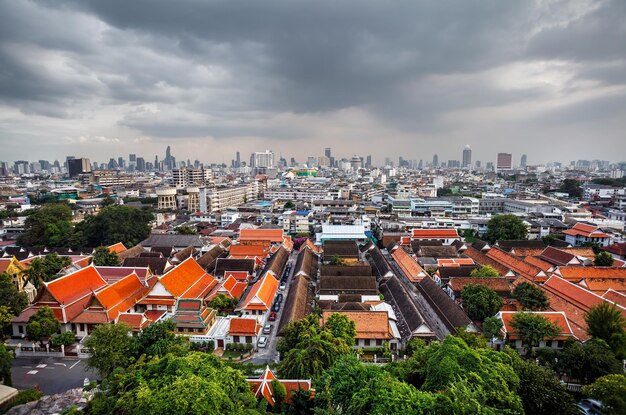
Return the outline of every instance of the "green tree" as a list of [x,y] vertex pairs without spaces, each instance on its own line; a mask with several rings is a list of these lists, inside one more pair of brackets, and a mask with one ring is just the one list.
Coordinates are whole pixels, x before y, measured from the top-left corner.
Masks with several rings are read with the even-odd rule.
[[582,189],[580,185],[580,181],[573,179],[564,179],[561,185],[558,190],[561,192],[566,193],[571,197],[577,198],[581,198],[583,194]]
[[34,314],[30,317],[26,326],[26,333],[28,338],[32,341],[38,341],[43,342],[43,340],[48,338],[60,331],[60,324],[54,315],[53,311],[49,307],[45,306],[41,308]]
[[305,337],[293,348],[286,353],[279,366],[279,371],[282,376],[291,379],[299,379],[312,378],[316,379],[342,355],[349,354],[351,349],[342,338],[334,338],[330,332],[324,330],[314,335]]
[[144,354],[149,357],[158,356],[164,356],[169,353],[173,353],[177,355],[184,355],[189,349],[189,342],[187,337],[176,336],[174,333],[176,326],[172,320],[166,320],[152,324],[142,331],[137,337],[137,356]]
[[519,414],[523,413],[521,400],[516,393],[520,381],[512,366],[512,358],[506,354],[487,348],[471,349],[463,340],[453,336],[447,336],[440,345],[432,345],[427,350],[424,370],[425,380],[420,390],[429,392],[450,391],[452,400],[456,407],[451,413],[498,413]]
[[0,379],[4,385],[8,386],[12,386],[12,378],[11,374],[12,364],[14,357],[12,350],[8,349],[4,343],[0,343]]
[[469,284],[464,287],[461,293],[464,309],[468,315],[473,320],[484,321],[485,318],[492,316],[497,313],[502,305],[502,300],[495,291],[486,286],[477,284]]
[[577,380],[585,384],[591,383],[596,379],[605,375],[615,373],[622,373],[622,363],[616,357],[608,345],[603,340],[593,338],[582,344],[578,341],[568,340],[562,350],[555,351],[549,349],[541,352],[540,361],[543,361],[557,372],[566,374],[569,378]]
[[128,367],[134,360],[134,356],[136,349],[136,339],[132,337],[130,327],[122,323],[115,324],[104,324],[98,325],[84,343],[91,356],[87,360],[87,366],[96,369],[104,377],[108,376],[117,367]]
[[610,253],[603,251],[596,254],[594,260],[594,265],[596,266],[609,267],[613,266],[614,262],[614,259]]
[[528,282],[522,282],[514,288],[512,295],[526,310],[538,311],[547,309],[549,306],[549,301],[547,296],[540,288],[533,284]]
[[351,346],[355,344],[356,330],[356,325],[354,321],[349,319],[346,315],[342,314],[334,313],[324,322],[324,328],[329,331],[334,337],[343,339],[347,345]]
[[470,277],[477,278],[496,278],[500,277],[500,276],[497,270],[490,266],[486,265],[487,266],[482,266],[471,271],[470,273]]
[[90,216],[76,226],[75,232],[82,235],[82,241],[74,241],[74,243],[81,242],[80,245],[92,246],[111,245],[118,242],[122,242],[127,247],[131,247],[136,245],[146,238],[150,232],[150,228],[149,224],[153,218],[152,213],[148,210],[144,210],[126,206],[110,206],[101,210],[99,214],[95,216]]
[[494,216],[487,222],[487,231],[484,235],[484,239],[490,243],[494,243],[498,240],[517,240],[526,239],[528,232],[528,230],[522,219],[514,215],[508,214]]
[[296,348],[299,343],[306,337],[310,337],[319,333],[321,329],[319,321],[319,317],[313,314],[307,315],[307,317],[291,322],[284,328],[282,337],[280,337],[277,343],[277,351],[283,356],[292,349]]
[[37,288],[39,288],[43,282],[48,282],[57,278],[60,271],[69,266],[72,262],[70,258],[66,256],[61,256],[56,253],[50,253],[42,258],[36,258],[32,260],[29,267],[26,272],[29,281]]
[[177,234],[184,235],[193,235],[197,234],[197,231],[190,227],[186,225],[182,225],[184,226],[179,226],[176,230]]
[[25,309],[28,304],[28,300],[25,293],[18,291],[12,277],[8,273],[4,272],[0,274],[0,306],[4,306],[8,307],[11,313],[16,316],[20,314]]
[[72,211],[68,204],[62,203],[56,203],[43,206],[27,217],[24,226],[24,231],[18,238],[18,243],[23,246],[47,246],[51,247],[64,246],[72,229]]
[[618,415],[626,413],[626,377],[622,374],[611,374],[597,379],[594,383],[583,388],[583,393],[592,398],[602,401],[602,413],[608,415]]
[[558,380],[555,373],[551,370],[520,358],[516,352],[511,350],[510,355],[513,361],[513,366],[517,375],[519,376],[520,382],[517,392],[521,399],[526,414],[541,415],[574,415],[578,413],[574,404],[574,400],[568,391]]
[[626,320],[616,305],[604,301],[599,304],[591,308],[585,316],[585,321],[587,325],[587,331],[589,335],[595,338],[601,339],[607,342],[615,354],[620,358],[626,358]]
[[271,382],[271,387],[277,405],[274,406],[280,406],[284,401],[287,395],[287,392],[285,387],[279,380],[275,379]]
[[294,210],[296,207],[292,200],[286,202],[283,208],[285,209],[283,210]]
[[464,241],[468,243],[472,243],[476,241],[477,237],[477,233],[474,230],[470,229],[465,229],[460,232],[460,236],[462,237]]
[[2,305],[0,308],[0,336],[1,336],[0,340],[4,340],[4,336],[6,331],[10,327],[12,322],[15,317],[10,308],[7,306]]
[[75,343],[77,339],[74,333],[70,331],[66,331],[64,332],[51,338],[51,344],[54,346],[68,346]]
[[110,251],[106,246],[101,246],[95,249],[92,263],[97,266],[119,266],[120,262],[119,258],[116,252]]
[[209,301],[209,307],[221,312],[225,310],[233,310],[236,306],[238,302],[238,298],[232,298],[220,293],[215,297]]
[[89,414],[100,415],[115,413],[132,414],[162,414],[215,415],[229,414],[248,415],[261,415],[257,408],[257,402],[241,371],[228,366],[213,355],[204,353],[195,352],[182,356],[169,355],[147,361],[139,361],[125,370],[118,371],[108,379],[105,392],[97,395],[90,403]]
[[494,316],[485,318],[484,322],[482,327],[484,335],[490,340],[495,338],[498,339],[502,339],[503,336],[502,331],[503,325],[502,320]]
[[512,318],[511,325],[515,330],[522,343],[523,346],[527,352],[532,352],[532,348],[539,346],[540,341],[557,336],[559,333],[559,328],[554,324],[540,314],[522,312],[518,312]]

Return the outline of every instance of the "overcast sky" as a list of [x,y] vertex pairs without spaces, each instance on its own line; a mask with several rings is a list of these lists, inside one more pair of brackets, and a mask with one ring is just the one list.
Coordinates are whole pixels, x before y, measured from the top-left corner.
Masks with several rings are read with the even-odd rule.
[[148,160],[162,158],[169,143],[176,158],[229,163],[238,149],[246,161],[251,151],[268,150],[303,161],[307,156],[323,154],[324,147],[332,147],[335,157],[372,154],[376,163],[387,157],[430,160],[436,152],[440,160],[459,159],[466,143],[472,147],[474,160],[493,161],[497,152],[511,152],[516,165],[522,153],[528,154],[528,164],[585,159],[626,160],[626,1],[462,1],[317,0],[313,1],[194,1],[118,0],[34,1],[0,0],[0,161],[62,159],[67,155],[83,156],[100,161],[134,152]]

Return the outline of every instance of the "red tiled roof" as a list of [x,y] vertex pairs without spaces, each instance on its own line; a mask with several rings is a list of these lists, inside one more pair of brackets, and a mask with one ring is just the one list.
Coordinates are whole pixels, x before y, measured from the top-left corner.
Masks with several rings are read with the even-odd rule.
[[461,292],[465,287],[470,284],[483,285],[488,287],[498,293],[511,293],[511,287],[508,281],[504,278],[474,278],[472,277],[468,278],[460,277],[462,278],[455,277],[451,277],[448,282],[448,286],[455,292]]
[[512,255],[503,251],[498,248],[491,248],[486,255],[490,258],[500,263],[504,266],[510,269],[516,273],[524,276],[533,280],[548,278],[545,273],[541,268],[523,261]]
[[261,327],[255,318],[231,318],[230,321],[229,336],[255,336],[260,332]]
[[584,279],[578,282],[578,284],[599,295],[603,294],[605,292],[610,289],[620,292],[626,292],[626,279],[610,278],[605,279],[603,278],[587,278],[589,279]]
[[109,252],[113,252],[117,254],[124,252],[127,248],[120,242],[117,243],[109,246],[107,248]]
[[134,273],[138,276],[141,281],[147,281],[147,278],[150,277],[149,270],[147,267],[124,267],[102,266],[95,266],[96,269],[101,276],[107,283],[111,284]]
[[543,270],[543,271],[548,272],[552,270],[554,268],[552,264],[548,263],[539,258],[532,256],[528,256],[523,259],[523,260],[528,263],[536,266]]
[[460,238],[460,237],[456,229],[412,229],[412,239],[441,239],[456,238]]
[[571,283],[557,276],[551,276],[542,286],[546,289],[555,294],[560,296],[569,302],[586,311],[588,311],[592,307],[599,304],[604,301],[601,297],[577,285]]
[[626,268],[620,267],[591,267],[570,266],[566,267],[560,267],[554,272],[566,279],[575,281],[583,279],[596,278],[626,278]]
[[345,316],[355,322],[356,330],[356,339],[373,339],[390,340],[394,338],[389,323],[389,317],[387,311],[323,311],[322,316],[322,323],[326,321],[333,314],[340,314]]
[[162,285],[176,298],[204,298],[217,283],[215,279],[204,271],[204,269],[197,263],[193,257],[189,257],[159,278]]
[[580,223],[576,223],[573,228],[563,231],[564,234],[574,236],[579,236],[601,238],[608,238],[609,236],[608,234],[604,233],[596,226]]
[[243,301],[239,305],[238,310],[246,309],[247,310],[258,310],[265,311],[269,310],[277,290],[279,283],[277,279],[273,277],[270,273],[266,273],[262,278],[253,285]]
[[105,309],[109,320],[115,320],[119,314],[127,311],[132,307],[147,294],[148,287],[140,281],[136,274],[134,273],[96,292],[95,296],[98,301]]
[[44,283],[45,290],[49,292],[60,304],[69,304],[79,299],[91,294],[107,285],[105,280],[100,276],[95,267],[90,266],[59,278],[50,282]]
[[475,265],[475,262],[470,258],[450,258],[448,259],[437,259],[437,265],[441,267],[452,266],[460,266]]
[[136,313],[121,313],[118,318],[118,323],[123,323],[127,325],[134,331],[139,331],[145,328],[150,324],[150,320],[148,320],[144,314]]
[[274,393],[272,389],[272,380],[278,380],[285,388],[287,393],[285,398],[285,402],[290,403],[292,392],[296,392],[299,390],[309,391],[312,399],[315,395],[315,390],[311,388],[311,379],[295,380],[289,380],[277,379],[273,372],[268,367],[258,379],[246,379],[250,386],[252,391],[257,399],[261,397],[265,398],[270,405],[274,406],[276,402],[275,403]]
[[230,247],[229,258],[244,259],[258,257],[264,258],[268,255],[264,245],[233,245]]
[[[539,314],[554,324],[559,328],[559,334],[555,337],[549,339],[564,340],[575,335],[574,334],[565,313],[559,312],[529,312],[527,313]],[[517,312],[502,311],[497,315],[503,320],[503,328],[509,340],[517,340],[518,337],[512,325],[513,318]]]
[[622,292],[618,292],[612,289],[608,289],[602,296],[604,298],[615,303],[616,304],[626,308],[626,294]]
[[542,260],[554,265],[560,266],[573,265],[580,265],[581,263],[576,256],[572,254],[558,249],[550,246],[544,249],[544,250],[538,257]]
[[601,249],[608,252],[621,256],[626,256],[626,242],[624,243],[615,243],[602,248]]
[[284,234],[282,229],[241,229],[239,239],[241,241],[264,241],[272,243],[283,243],[283,234]]
[[465,250],[463,254],[473,259],[477,263],[483,266],[490,266],[498,271],[500,276],[504,276],[511,271],[510,269],[494,259],[490,258],[480,251],[471,246]]
[[393,251],[391,255],[408,279],[412,282],[419,282],[423,277],[427,275],[426,273],[413,257],[412,257],[401,247]]

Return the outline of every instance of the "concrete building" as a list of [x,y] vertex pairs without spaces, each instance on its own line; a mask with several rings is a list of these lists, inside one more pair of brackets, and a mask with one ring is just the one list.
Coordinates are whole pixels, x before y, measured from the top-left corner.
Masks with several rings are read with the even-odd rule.
[[174,188],[167,187],[165,188],[160,188],[156,189],[157,198],[157,202],[158,209],[171,209],[175,210],[177,208],[177,204],[176,200],[177,190]]
[[512,168],[512,154],[508,153],[498,153],[497,157],[496,168],[497,171],[504,170],[511,170]]

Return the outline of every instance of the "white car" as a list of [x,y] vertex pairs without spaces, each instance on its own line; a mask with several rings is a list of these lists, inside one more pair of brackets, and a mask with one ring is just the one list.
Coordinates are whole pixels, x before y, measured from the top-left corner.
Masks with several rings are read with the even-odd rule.
[[263,329],[263,334],[270,334],[272,330],[273,326],[274,325],[268,324],[266,324]]
[[267,344],[267,337],[263,336],[261,337],[260,337],[257,344],[259,348],[265,348]]
[[285,283],[281,283],[279,289],[281,290],[279,291],[284,291],[286,287],[286,284]]

